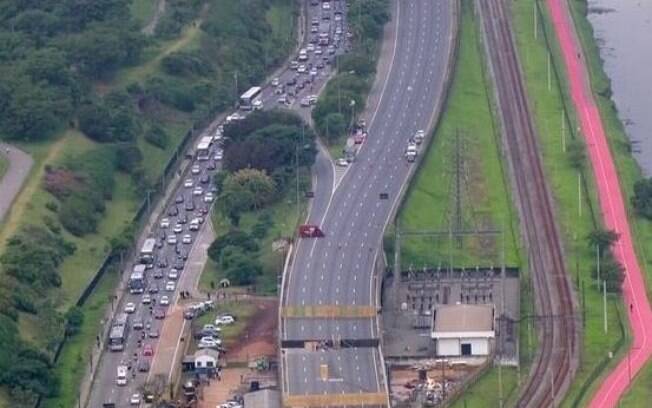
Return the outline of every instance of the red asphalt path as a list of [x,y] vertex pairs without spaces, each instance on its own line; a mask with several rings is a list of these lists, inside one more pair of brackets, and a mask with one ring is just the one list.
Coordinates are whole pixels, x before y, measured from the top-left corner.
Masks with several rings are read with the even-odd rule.
[[588,74],[582,58],[582,50],[574,30],[572,20],[564,0],[547,0],[548,5],[561,49],[569,81],[572,98],[586,143],[596,181],[604,225],[618,233],[620,237],[614,248],[614,254],[624,267],[626,276],[622,289],[632,331],[633,343],[629,353],[603,381],[590,403],[590,407],[615,407],[630,383],[630,372],[632,377],[637,373],[652,354],[652,312],[647,297],[644,279],[635,253],[626,211],[617,173],[602,124],[600,115],[590,89]]

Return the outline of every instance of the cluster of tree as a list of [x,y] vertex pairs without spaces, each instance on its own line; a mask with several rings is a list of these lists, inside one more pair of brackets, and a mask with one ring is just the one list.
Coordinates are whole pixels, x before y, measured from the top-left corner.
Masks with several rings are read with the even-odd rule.
[[259,245],[254,237],[238,229],[233,229],[225,234],[217,238],[211,245],[208,250],[208,254],[211,259],[218,264],[226,277],[233,285],[247,285],[253,283],[256,277],[260,275],[262,271],[262,267],[254,254],[259,250]]
[[606,282],[606,290],[613,293],[620,293],[623,280],[625,276],[623,267],[615,258],[613,252],[613,246],[617,241],[619,236],[616,232],[609,230],[596,229],[587,236],[587,242],[591,251],[598,254],[599,264],[594,265],[594,276],[598,276],[598,266],[600,280]]
[[89,137],[101,143],[114,142],[132,142],[141,131],[141,126],[137,116],[137,112],[130,96],[126,92],[120,91],[110,93],[103,98],[95,98],[84,103],[79,109],[78,116],[80,129]]
[[220,195],[218,200],[220,209],[236,226],[242,212],[261,209],[277,200],[283,193],[291,176],[295,174],[298,167],[310,166],[314,162],[316,154],[314,135],[295,114],[287,111],[258,111],[251,114],[246,119],[225,127],[226,142],[225,147],[224,176],[218,180]]
[[73,120],[80,103],[91,93],[90,80],[110,75],[122,66],[137,62],[145,42],[138,29],[129,19],[129,0],[105,0],[93,2],[69,0],[17,1],[10,0],[0,3],[0,129],[3,137],[25,140],[45,139]]
[[111,199],[117,162],[125,160],[125,154],[116,154],[114,148],[102,146],[76,157],[69,157],[61,167],[55,168],[47,168],[44,178],[44,188],[59,200],[60,205],[57,209],[57,214],[62,226],[73,235],[82,236],[95,231],[105,209],[105,200]]
[[156,27],[156,35],[162,38],[171,38],[179,35],[184,27],[195,18],[203,3],[201,0],[166,0],[166,11],[162,16]]
[[345,55],[339,56],[336,62],[337,74],[328,84],[320,96],[316,106],[312,113],[312,117],[319,135],[328,142],[333,143],[346,134],[348,129],[353,123],[357,114],[364,108],[364,102],[372,84],[375,68],[378,43],[382,35],[384,25],[389,19],[388,0],[353,0],[349,3],[348,12],[348,21],[350,25],[350,29],[354,36],[352,50]]
[[634,187],[634,194],[631,200],[633,206],[637,214],[648,219],[652,219],[652,178],[648,178],[646,179],[641,179],[635,182]]

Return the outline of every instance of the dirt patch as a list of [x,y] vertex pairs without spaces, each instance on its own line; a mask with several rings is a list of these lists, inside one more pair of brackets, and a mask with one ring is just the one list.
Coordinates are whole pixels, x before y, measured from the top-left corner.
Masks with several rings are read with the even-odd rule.
[[256,310],[249,319],[241,334],[240,338],[234,340],[226,346],[229,351],[227,357],[229,362],[247,362],[253,359],[265,356],[274,358],[277,354],[277,334],[278,312],[278,300],[264,299],[266,300],[252,300],[255,306]]

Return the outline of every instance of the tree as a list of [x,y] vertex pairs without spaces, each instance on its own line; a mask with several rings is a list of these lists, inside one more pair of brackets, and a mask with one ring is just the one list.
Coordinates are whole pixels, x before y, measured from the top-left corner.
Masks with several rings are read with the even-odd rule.
[[250,256],[244,252],[242,248],[235,246],[228,246],[224,248],[220,261],[220,265],[228,279],[235,285],[245,285],[253,283],[256,277],[262,273],[262,268],[259,263]]
[[579,170],[583,167],[586,160],[586,152],[583,144],[580,140],[574,139],[567,145],[567,155],[570,165],[575,169]]
[[169,138],[167,133],[165,131],[161,126],[157,124],[153,124],[147,131],[144,136],[144,139],[149,143],[158,148],[163,149],[167,148]]
[[232,174],[225,180],[223,193],[230,192],[246,196],[250,203],[246,210],[257,210],[268,204],[273,200],[275,193],[275,182],[267,175],[265,171],[256,169],[242,169]]
[[232,229],[225,234],[216,238],[208,249],[208,254],[210,258],[216,262],[220,261],[223,252],[226,247],[237,247],[249,253],[256,251],[260,248],[254,238],[245,232],[238,229]]
[[95,103],[83,105],[79,110],[78,115],[80,130],[86,134],[89,137],[99,142],[109,142],[113,140],[113,136],[111,123],[111,119],[109,111],[103,104]]
[[614,230],[594,229],[587,237],[588,245],[593,251],[597,247],[599,248],[601,253],[606,250],[612,247],[614,243],[618,240],[619,236]]
[[631,200],[633,206],[637,214],[648,219],[652,219],[652,177],[647,179],[641,179],[636,181],[634,185],[634,194]]
[[80,330],[83,323],[84,317],[82,310],[78,307],[74,306],[66,313],[65,318],[66,322],[65,333],[66,336],[73,336],[77,334]]

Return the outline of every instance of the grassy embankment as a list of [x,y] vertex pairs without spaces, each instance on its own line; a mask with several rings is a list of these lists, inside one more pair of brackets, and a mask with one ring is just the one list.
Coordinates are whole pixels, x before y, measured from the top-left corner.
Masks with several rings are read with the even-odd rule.
[[9,164],[8,160],[3,156],[0,156],[0,181],[8,169]]
[[[501,139],[492,111],[491,86],[484,74],[484,50],[481,43],[479,22],[474,19],[472,0],[464,0],[462,4],[462,16],[459,37],[458,59],[448,102],[432,142],[409,190],[399,216],[401,230],[434,230],[447,231],[455,210],[454,195],[455,166],[458,134],[465,165],[462,186],[464,229],[498,229],[504,231],[505,261],[510,266],[522,265],[518,232],[518,222],[512,204],[508,178],[500,153]],[[430,265],[448,265],[450,247],[454,266],[501,265],[503,236],[499,235],[488,239],[466,238],[462,249],[458,248],[456,242],[451,246],[449,238],[402,238],[402,267]],[[464,397],[457,400],[454,405],[472,407],[499,406],[498,369],[493,367],[465,392]],[[502,369],[503,396],[513,395],[516,385],[516,369]],[[522,299],[524,303],[529,303],[528,286],[524,285]],[[522,283],[528,281],[527,271],[522,271]]]
[[582,209],[581,215],[578,194],[578,172],[573,166],[568,154],[563,148],[573,139],[568,130],[575,123],[574,112],[568,112],[572,119],[564,123],[565,129],[562,136],[562,114],[565,105],[572,106],[568,101],[566,78],[561,70],[560,84],[555,76],[554,65],[550,65],[550,83],[548,83],[548,58],[550,54],[558,67],[563,67],[556,41],[551,37],[552,50],[548,49],[543,37],[542,22],[548,33],[553,33],[548,20],[538,22],[537,40],[534,37],[534,1],[513,2],[513,23],[532,108],[535,117],[546,174],[552,191],[566,255],[568,272],[572,274],[576,293],[580,302],[579,321],[584,317],[581,357],[581,366],[564,402],[564,406],[573,406],[587,397],[587,389],[597,374],[609,363],[608,352],[616,350],[623,340],[624,330],[620,316],[624,316],[618,295],[607,295],[607,311],[608,333],[603,332],[603,301],[594,276],[595,252],[588,247],[586,237],[596,226],[601,224],[598,203],[592,173],[585,163],[583,167]]
[[[611,87],[610,80],[604,71],[599,49],[593,35],[593,29],[587,18],[587,6],[586,1],[575,1],[569,3],[577,32],[582,45],[590,77],[593,94],[597,104],[619,175],[622,190],[627,208],[637,254],[647,283],[648,299],[652,294],[652,266],[651,262],[652,246],[652,222],[636,215],[630,203],[630,199],[633,195],[634,182],[643,177],[641,170],[631,152],[631,145],[622,122],[618,116],[617,108],[611,97]],[[629,393],[625,395],[621,402],[623,406],[634,407],[647,407],[652,396],[652,389],[649,385],[652,377],[652,363],[648,362],[635,381]]]

